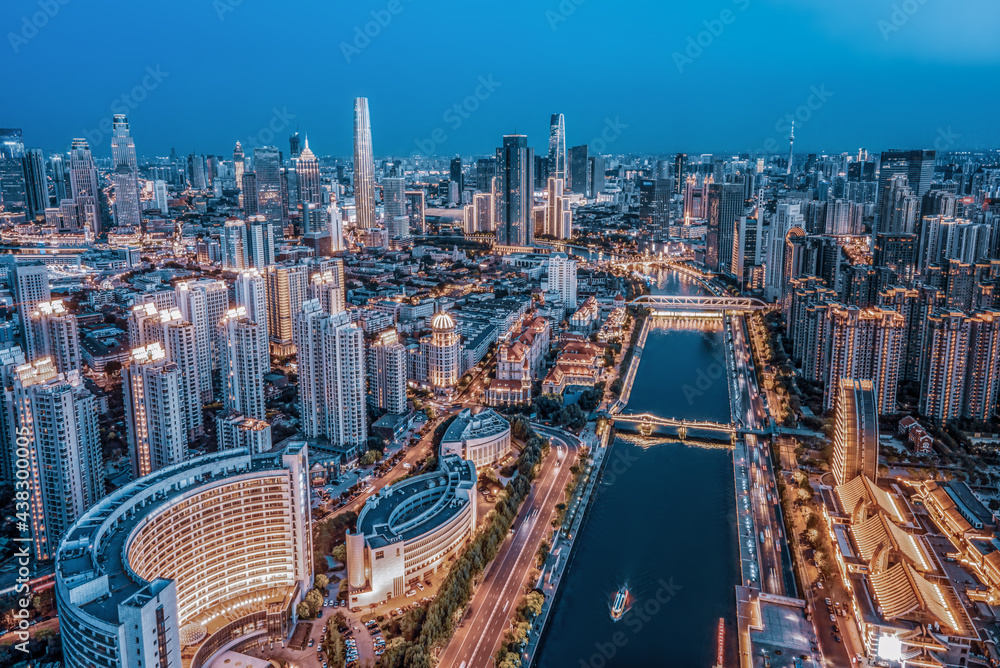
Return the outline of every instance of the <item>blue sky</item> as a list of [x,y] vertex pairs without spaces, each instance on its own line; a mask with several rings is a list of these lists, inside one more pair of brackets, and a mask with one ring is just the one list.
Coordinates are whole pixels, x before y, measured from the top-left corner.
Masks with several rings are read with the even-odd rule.
[[352,146],[352,97],[369,96],[376,155],[407,155],[430,145],[438,155],[491,153],[503,133],[524,132],[536,150],[545,150],[549,114],[565,113],[568,145],[591,144],[604,133],[606,152],[691,153],[757,150],[787,142],[787,115],[797,115],[796,142],[801,151],[877,150],[888,147],[932,147],[942,135],[954,149],[999,147],[1000,3],[988,0],[509,0],[498,2],[460,2],[453,0],[363,0],[355,1],[175,0],[169,3],[114,0],[5,0],[2,6],[0,127],[23,127],[26,145],[61,151],[75,136],[89,136],[99,155],[111,153],[100,124],[117,110],[127,110],[140,154],[230,152],[235,141],[273,143],[287,151],[287,136],[298,126],[318,154],[348,155]]

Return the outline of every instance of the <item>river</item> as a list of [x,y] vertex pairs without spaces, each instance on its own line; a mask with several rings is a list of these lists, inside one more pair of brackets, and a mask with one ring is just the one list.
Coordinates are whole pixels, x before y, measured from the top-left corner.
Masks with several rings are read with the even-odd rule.
[[[727,665],[736,663],[735,586],[739,581],[732,458],[729,449],[691,446],[620,435],[614,441],[587,518],[578,537],[572,564],[558,592],[559,601],[547,625],[535,665],[546,668],[666,666],[709,668],[715,664],[718,619],[725,618]],[[627,410],[653,413],[666,417],[729,421],[728,389],[716,366],[723,365],[722,331],[654,329],[649,333]],[[662,272],[652,291],[656,294],[704,294],[700,284],[674,272]],[[635,602],[618,624],[609,617],[609,604],[617,588],[627,581]]]

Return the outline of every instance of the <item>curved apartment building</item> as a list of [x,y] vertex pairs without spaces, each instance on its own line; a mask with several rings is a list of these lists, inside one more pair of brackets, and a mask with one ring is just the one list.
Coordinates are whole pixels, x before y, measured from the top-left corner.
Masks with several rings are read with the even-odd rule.
[[384,488],[368,500],[358,517],[356,533],[348,533],[346,541],[350,607],[365,606],[403,596],[408,583],[438,570],[465,545],[476,526],[476,470],[474,464],[455,455],[443,455],[436,470]]
[[91,507],[67,532],[56,556],[56,593],[66,667],[181,668],[199,668],[221,649],[238,650],[287,639],[293,625],[295,606],[312,586],[313,571],[306,443],[298,441],[279,451],[253,455],[243,448],[211,454],[158,470],[129,484]]
[[493,409],[480,409],[476,412],[470,408],[465,408],[459,414],[446,431],[441,442],[441,454],[455,454],[473,462],[478,469],[495,463],[510,453],[511,447],[511,432],[510,423]]

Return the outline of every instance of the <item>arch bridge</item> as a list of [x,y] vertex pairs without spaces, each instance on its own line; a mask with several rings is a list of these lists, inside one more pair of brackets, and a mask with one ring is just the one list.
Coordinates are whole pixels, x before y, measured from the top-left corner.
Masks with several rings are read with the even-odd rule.
[[628,303],[632,305],[647,306],[657,311],[662,310],[672,313],[693,312],[746,312],[770,310],[774,307],[759,299],[750,297],[710,296],[643,295]]

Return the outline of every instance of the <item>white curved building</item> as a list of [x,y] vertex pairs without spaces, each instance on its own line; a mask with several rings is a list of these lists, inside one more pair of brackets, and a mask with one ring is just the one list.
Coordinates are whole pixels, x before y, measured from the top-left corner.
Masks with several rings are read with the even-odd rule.
[[264,643],[285,641],[293,627],[295,607],[312,585],[313,572],[306,443],[296,442],[279,451],[251,456],[245,449],[214,453],[155,471],[116,491],[88,510],[67,532],[56,555],[55,588],[65,664],[68,668],[116,667],[129,668],[200,668],[223,649],[244,650]]
[[508,421],[491,408],[479,409],[476,413],[471,407],[462,410],[446,431],[441,442],[441,455],[452,454],[473,462],[477,469],[493,464],[509,453],[511,448],[511,429]]
[[442,568],[451,556],[457,555],[476,527],[476,472],[474,464],[453,454],[440,457],[438,469],[384,488],[367,501],[358,518],[356,533],[347,533],[346,544],[350,607],[365,606],[403,596],[408,584]]

